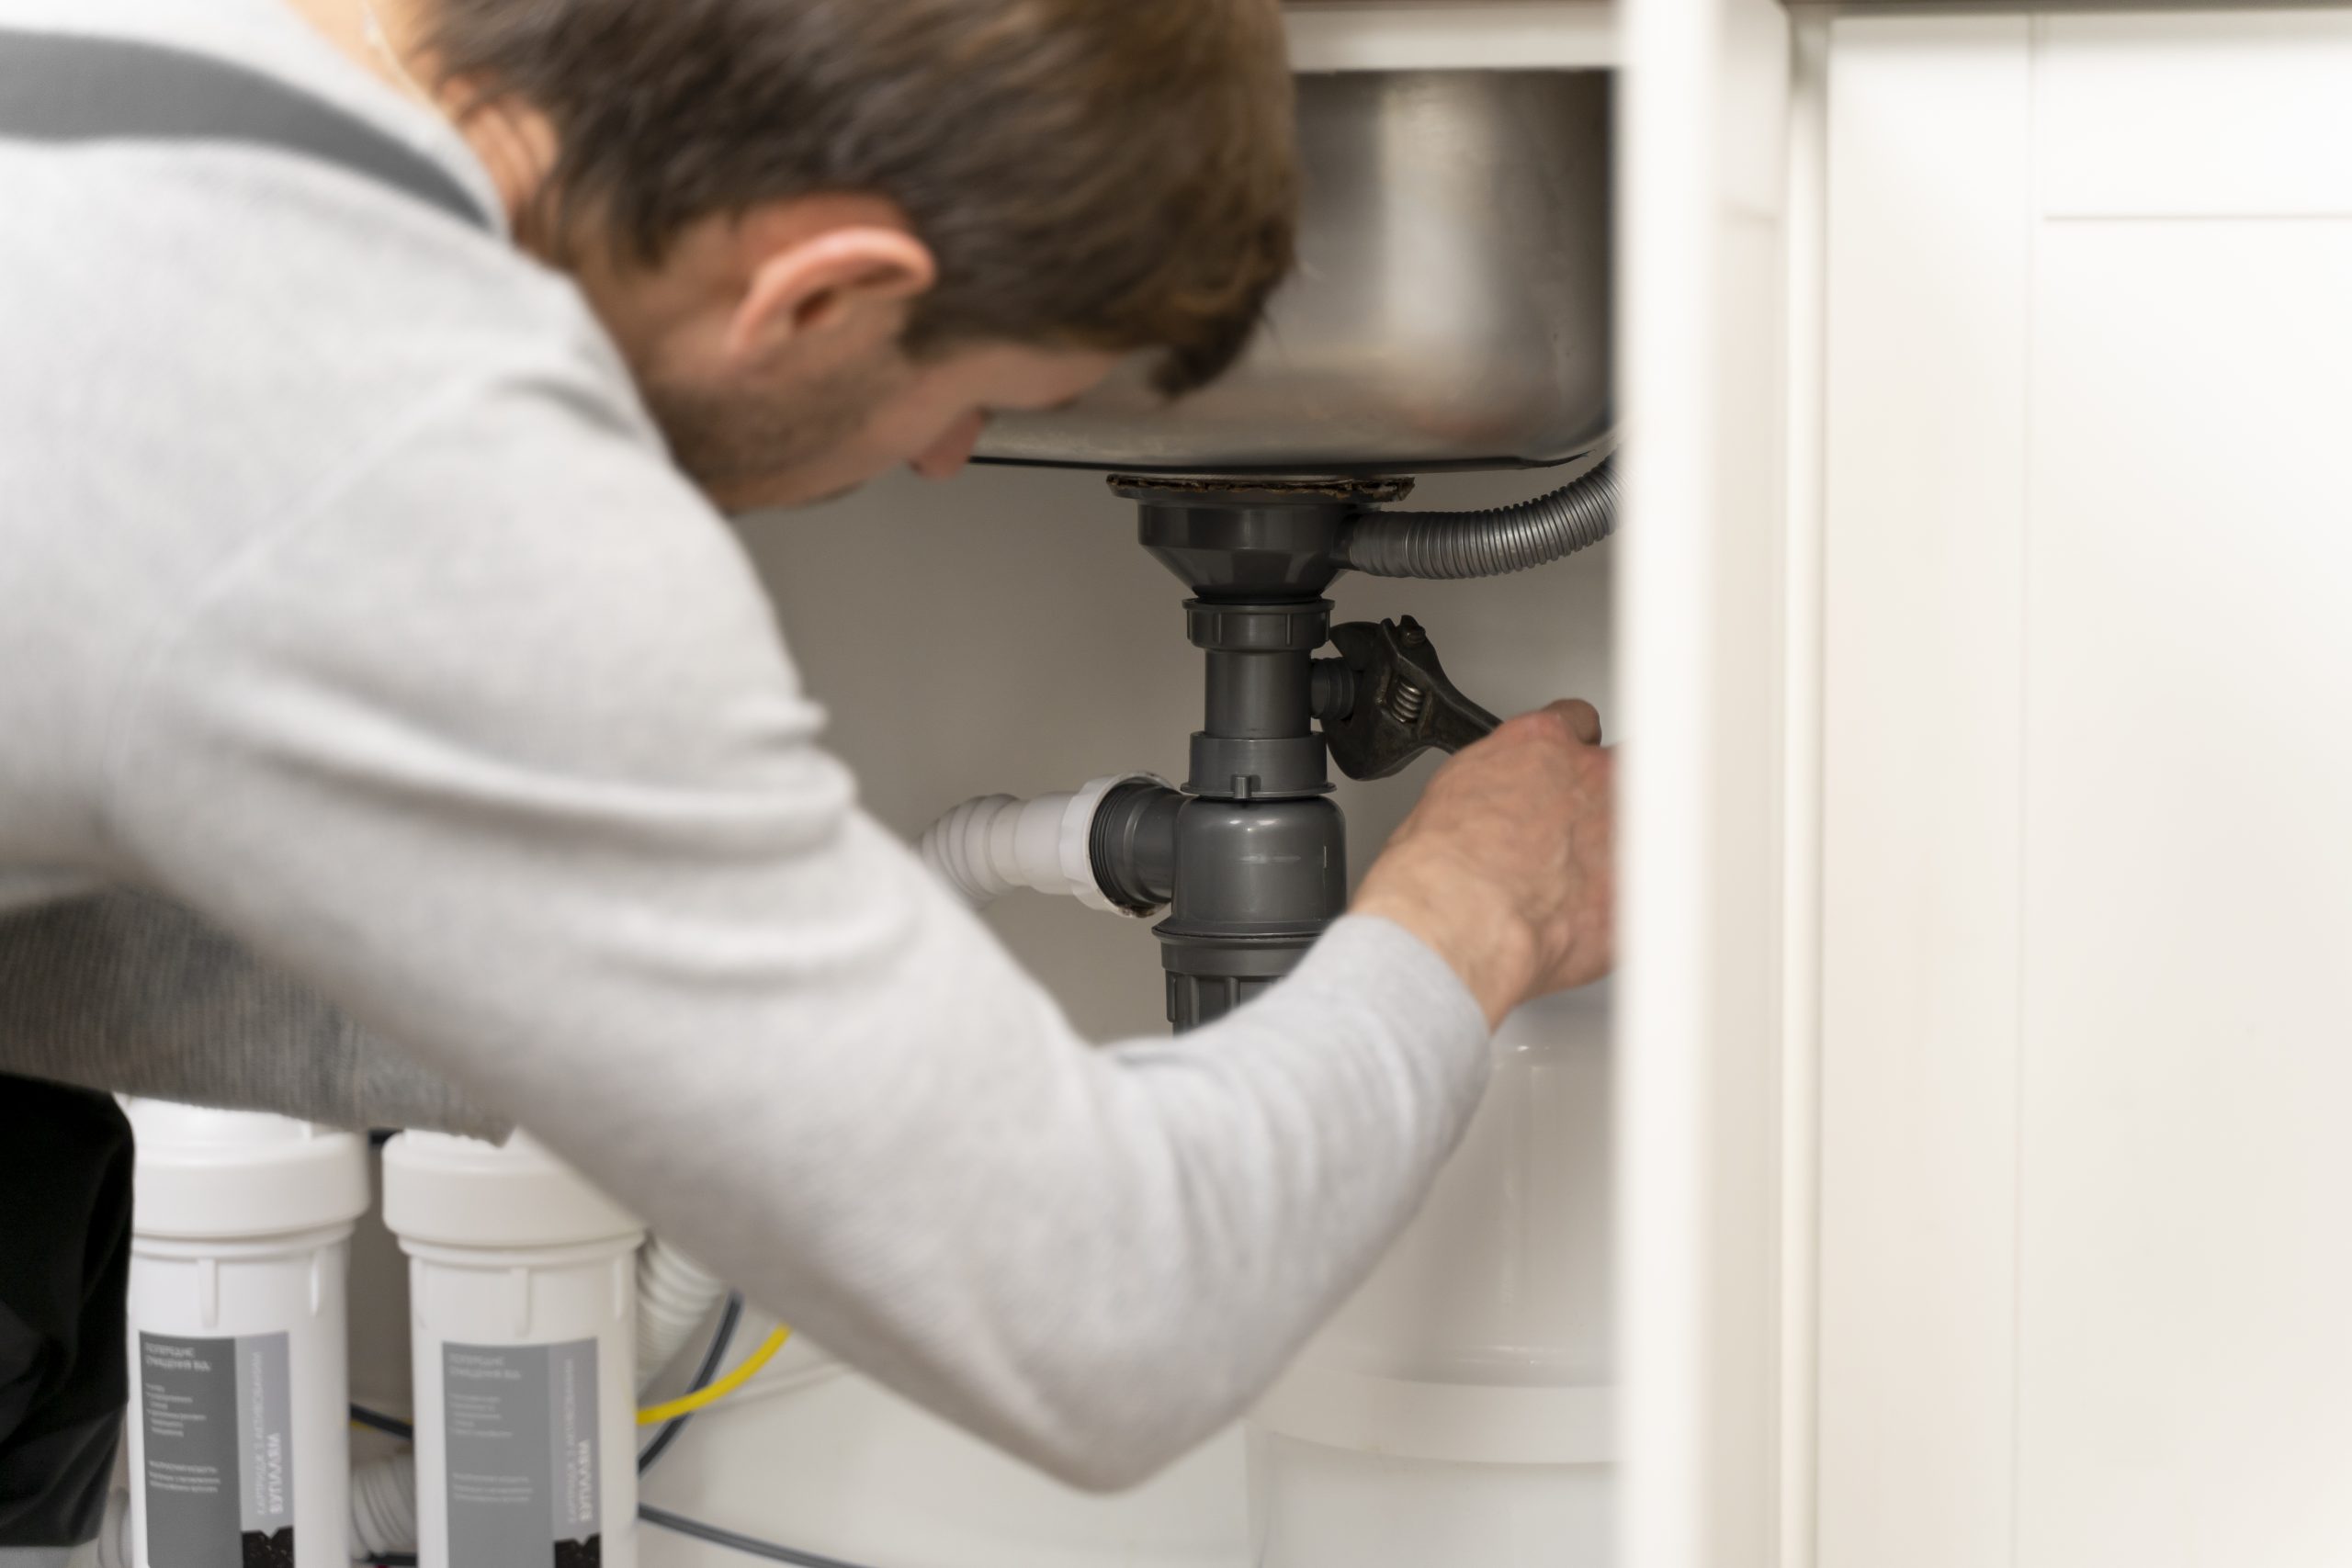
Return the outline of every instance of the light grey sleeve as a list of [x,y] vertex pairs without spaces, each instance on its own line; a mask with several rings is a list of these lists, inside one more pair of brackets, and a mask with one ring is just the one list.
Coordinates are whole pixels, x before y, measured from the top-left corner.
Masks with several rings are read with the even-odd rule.
[[229,936],[168,900],[130,889],[85,896],[0,916],[0,1073],[223,1109],[264,1111],[348,1128],[413,1127],[500,1139],[512,1124],[468,1102],[445,1078],[353,1023],[313,990],[257,959]]
[[106,792],[115,849],[129,865],[529,1129],[677,1243],[851,1364],[1019,1456],[1081,1485],[1133,1483],[1240,1414],[1356,1284],[1419,1205],[1484,1089],[1488,1032],[1452,970],[1402,929],[1374,919],[1341,921],[1292,980],[1230,1019],[1185,1037],[1091,1049],[985,928],[865,813],[782,649],[769,605],[731,534],[626,423],[560,388],[516,387],[453,405],[227,571],[153,647],[143,687],[128,694]]

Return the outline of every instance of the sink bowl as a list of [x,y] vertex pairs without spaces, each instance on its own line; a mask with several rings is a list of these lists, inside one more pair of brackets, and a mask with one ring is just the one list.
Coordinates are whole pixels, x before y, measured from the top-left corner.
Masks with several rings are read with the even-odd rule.
[[1266,325],[1240,365],[1220,383],[1171,405],[1149,389],[1139,360],[1082,402],[1052,413],[1001,416],[978,449],[983,460],[1158,472],[1377,474],[1555,465],[1594,451],[1612,431],[1611,75],[1598,71],[1444,71],[1306,74],[1297,79],[1305,186],[1298,272],[1272,299]]

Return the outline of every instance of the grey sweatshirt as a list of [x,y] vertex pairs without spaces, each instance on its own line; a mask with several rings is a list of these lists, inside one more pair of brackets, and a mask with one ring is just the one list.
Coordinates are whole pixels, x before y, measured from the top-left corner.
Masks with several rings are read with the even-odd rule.
[[[846,1361],[1045,1469],[1087,1485],[1133,1482],[1241,1412],[1412,1214],[1486,1081],[1487,1028],[1470,995],[1430,949],[1385,921],[1342,920],[1288,984],[1194,1035],[1090,1048],[978,922],[863,811],[730,530],[671,468],[615,351],[571,286],[495,238],[341,172],[250,147],[127,142],[0,150],[0,910],[110,887],[170,900],[350,1019],[314,1019],[325,1052],[349,1029],[393,1042],[489,1117],[514,1117],[675,1241]],[[344,105],[410,141],[490,202],[487,179],[449,130],[352,67],[267,0],[0,0],[0,26],[109,30],[229,55]],[[164,1028],[140,1050],[208,1048]],[[40,1067],[20,1033],[0,1069]],[[63,980],[0,968],[30,995]]]
[[503,1141],[514,1123],[469,1100],[450,1081],[400,1048],[357,1027],[320,994],[267,964],[202,919],[163,898],[127,889],[51,901],[0,915],[0,1071],[97,1089],[237,1110],[257,1110],[353,1129],[420,1128]]

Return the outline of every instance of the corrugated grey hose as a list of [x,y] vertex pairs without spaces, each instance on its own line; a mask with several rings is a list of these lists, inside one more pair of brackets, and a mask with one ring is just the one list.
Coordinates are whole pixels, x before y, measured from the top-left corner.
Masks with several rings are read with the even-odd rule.
[[1615,529],[1619,500],[1613,454],[1566,487],[1526,502],[1497,510],[1453,512],[1368,511],[1354,521],[1342,546],[1349,567],[1373,576],[1423,579],[1464,579],[1509,574],[1554,561],[1607,539]]

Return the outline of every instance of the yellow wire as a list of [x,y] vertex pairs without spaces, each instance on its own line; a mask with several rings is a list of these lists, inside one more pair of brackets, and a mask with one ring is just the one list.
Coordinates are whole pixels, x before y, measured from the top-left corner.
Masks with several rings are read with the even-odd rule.
[[734,1369],[705,1387],[673,1400],[639,1410],[636,1422],[640,1427],[658,1425],[708,1407],[737,1391],[765,1365],[784,1346],[790,1337],[789,1327],[779,1325],[761,1346]]

